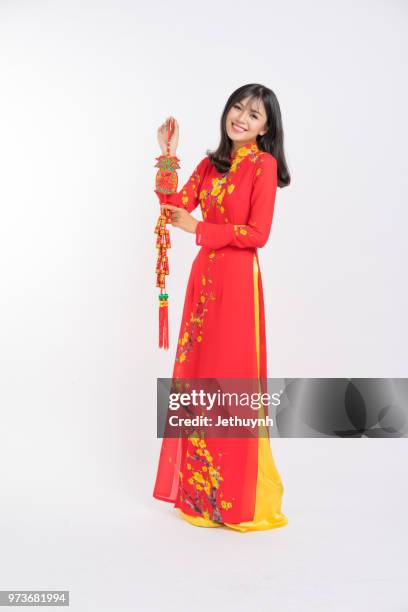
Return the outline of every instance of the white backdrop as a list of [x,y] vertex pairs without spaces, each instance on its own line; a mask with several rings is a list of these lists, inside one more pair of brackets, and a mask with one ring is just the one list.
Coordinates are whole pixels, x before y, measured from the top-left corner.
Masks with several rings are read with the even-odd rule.
[[[231,91],[246,83],[261,82],[275,91],[282,109],[286,153],[293,184],[279,191],[268,245],[259,250],[267,319],[268,375],[279,377],[404,377],[407,373],[407,180],[407,3],[398,0],[217,2],[31,1],[0,2],[1,326],[1,429],[0,462],[3,547],[9,562],[2,570],[0,589],[70,588],[73,610],[132,609],[136,598],[143,609],[170,609],[181,577],[166,564],[178,551],[186,563],[195,537],[207,561],[211,605],[200,600],[192,584],[197,576],[188,562],[182,567],[198,609],[246,609],[258,597],[257,609],[302,610],[352,610],[400,610],[406,591],[393,546],[407,539],[402,517],[407,508],[404,467],[405,441],[274,440],[273,452],[285,486],[284,509],[290,523],[283,529],[245,536],[217,530],[199,530],[178,521],[169,505],[151,499],[160,443],[155,437],[156,377],[171,377],[186,282],[197,248],[193,236],[173,227],[170,257],[170,351],[158,350],[154,233],[159,207],[154,187],[157,128],[169,114],[180,121],[180,187],[207,150],[218,146],[220,114]],[[243,567],[234,567],[241,552],[271,568],[260,583],[242,581],[247,588],[234,599],[230,592]],[[326,563],[335,550],[338,566],[350,568],[350,584]],[[230,574],[214,551],[221,544],[231,562]],[[373,564],[373,537],[387,569]],[[385,526],[395,531],[382,536],[375,532]],[[363,540],[368,515],[374,523]],[[342,546],[356,545],[363,558]],[[318,572],[326,572],[324,582],[315,582]],[[163,547],[162,537],[171,535],[170,545]],[[93,592],[104,584],[109,594]],[[120,605],[111,603],[120,590]]]

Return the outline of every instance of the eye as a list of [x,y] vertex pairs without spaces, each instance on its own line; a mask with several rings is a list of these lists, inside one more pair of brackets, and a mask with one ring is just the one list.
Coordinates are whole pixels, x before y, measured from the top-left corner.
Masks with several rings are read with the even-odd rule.
[[[233,109],[234,108],[240,109],[240,105],[237,103],[233,105]],[[257,114],[256,116],[253,112],[251,115],[251,117],[254,117],[252,118],[257,119]]]

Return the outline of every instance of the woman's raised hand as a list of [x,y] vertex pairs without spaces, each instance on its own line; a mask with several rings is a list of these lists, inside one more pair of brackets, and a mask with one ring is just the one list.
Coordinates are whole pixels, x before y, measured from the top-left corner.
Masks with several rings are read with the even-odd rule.
[[168,140],[167,142],[168,135],[167,130],[167,126],[170,119],[173,119],[174,130],[172,135],[170,139],[170,146],[169,155],[176,155],[177,148],[178,144],[179,134],[179,128],[177,120],[173,117],[169,116],[166,120],[158,129],[157,132],[158,143],[164,156],[167,152],[167,148]]

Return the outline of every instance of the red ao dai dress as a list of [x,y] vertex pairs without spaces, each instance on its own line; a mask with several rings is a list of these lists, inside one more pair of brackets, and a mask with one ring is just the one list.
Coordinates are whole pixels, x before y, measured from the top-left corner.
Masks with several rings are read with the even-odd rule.
[[[172,378],[267,378],[267,364],[263,289],[257,249],[265,245],[270,234],[277,186],[277,161],[270,153],[260,150],[255,140],[239,147],[231,157],[231,169],[225,174],[219,173],[206,156],[202,159],[180,191],[168,195],[155,190],[160,202],[184,208],[191,214],[200,204],[203,220],[198,222],[194,241],[200,248],[193,262],[187,286]],[[240,531],[264,530],[286,525],[288,520],[281,510],[283,485],[272,455],[269,437],[203,439],[189,438],[163,438],[153,496],[174,504],[184,518],[195,525],[213,527],[223,526]]]

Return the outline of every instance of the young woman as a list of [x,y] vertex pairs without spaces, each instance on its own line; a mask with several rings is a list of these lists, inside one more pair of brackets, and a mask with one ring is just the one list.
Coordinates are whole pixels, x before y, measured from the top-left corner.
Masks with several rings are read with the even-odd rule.
[[[195,243],[201,247],[193,262],[188,282],[172,378],[250,378],[263,380],[267,378],[265,319],[262,283],[257,250],[265,245],[270,233],[277,187],[289,186],[290,178],[284,155],[282,122],[280,108],[275,94],[266,87],[255,83],[239,87],[228,99],[221,117],[221,141],[216,151],[210,152],[200,161],[181,191],[164,194],[160,187],[160,171],[178,168],[177,147],[179,134],[177,120],[167,155],[166,124],[158,127],[158,141],[163,154],[157,160],[156,192],[162,206],[171,211],[171,225],[195,235]],[[283,486],[272,456],[269,436],[241,438],[163,438],[153,497],[173,503],[182,517],[193,525],[207,527],[227,527],[241,532],[268,529],[286,525],[288,520],[281,510]],[[200,204],[203,220],[198,222],[191,214]]]

